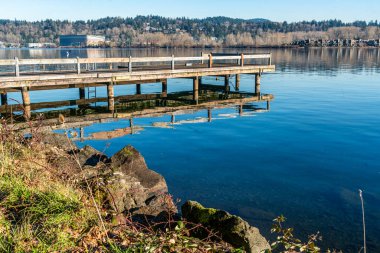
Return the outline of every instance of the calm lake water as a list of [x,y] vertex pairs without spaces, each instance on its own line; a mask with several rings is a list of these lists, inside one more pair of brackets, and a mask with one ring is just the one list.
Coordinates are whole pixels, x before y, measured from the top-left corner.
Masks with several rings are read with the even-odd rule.
[[[272,219],[281,214],[288,218],[287,225],[295,228],[297,235],[305,235],[319,231],[323,237],[322,246],[358,253],[362,244],[361,209],[358,188],[364,191],[367,227],[367,244],[370,252],[380,252],[380,49],[296,49],[264,50],[224,50],[236,52],[272,52],[277,71],[273,74],[265,74],[262,79],[262,92],[273,94],[275,98],[269,112],[257,113],[249,117],[235,116],[236,108],[220,109],[214,112],[215,117],[224,118],[200,124],[193,123],[177,125],[172,128],[147,128],[137,134],[106,140],[78,142],[79,146],[90,145],[111,155],[130,143],[143,154],[150,168],[162,174],[166,179],[171,193],[175,198],[196,200],[207,206],[223,209],[247,219],[252,225],[257,226],[264,235],[269,236]],[[201,50],[190,49],[184,50],[93,50],[70,50],[70,57],[101,57],[136,56],[199,55]],[[0,50],[0,58],[45,58],[66,57],[66,50],[38,50]],[[72,99],[79,98],[76,90],[31,92],[31,102]],[[85,133],[107,131],[127,126],[127,120],[111,123],[97,124],[87,127]],[[189,80],[169,80],[168,92],[191,90],[192,84]],[[253,76],[243,75],[240,90],[252,92],[254,83]],[[160,92],[161,86],[157,84],[142,85],[142,93]],[[134,86],[118,86],[115,90],[116,95],[132,93]],[[135,119],[135,124],[147,124],[158,120],[153,118]],[[207,115],[207,111],[200,111],[193,115],[178,116],[185,118],[194,118]],[[105,97],[106,89],[99,89],[98,94]],[[20,95],[15,93],[9,96],[19,100]],[[223,81],[209,80],[215,83]]]

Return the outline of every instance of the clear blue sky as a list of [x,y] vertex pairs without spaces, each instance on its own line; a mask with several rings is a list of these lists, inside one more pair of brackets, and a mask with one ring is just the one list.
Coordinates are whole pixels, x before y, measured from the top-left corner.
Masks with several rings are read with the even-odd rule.
[[0,7],[0,19],[40,20],[48,18],[57,19],[81,20],[94,19],[109,16],[132,17],[139,15],[147,15],[151,14],[169,17],[193,17],[200,18],[212,16],[226,16],[240,18],[264,18],[276,21],[296,21],[317,19],[316,20],[332,19],[336,18],[345,21],[365,20],[367,21],[380,19],[380,0],[265,0],[184,0],[73,0],[1,0]]

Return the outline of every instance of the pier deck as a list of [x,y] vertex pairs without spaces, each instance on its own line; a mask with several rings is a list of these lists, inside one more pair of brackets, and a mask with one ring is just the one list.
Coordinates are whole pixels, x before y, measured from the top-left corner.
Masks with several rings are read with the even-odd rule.
[[199,57],[174,57],[112,58],[92,58],[52,59],[22,59],[0,60],[0,83],[1,105],[7,105],[7,92],[21,91],[26,117],[30,116],[31,105],[29,93],[30,90],[45,90],[71,88],[79,88],[80,98],[84,98],[85,94],[84,88],[98,86],[107,86],[107,94],[110,112],[114,107],[114,85],[135,84],[137,95],[141,89],[141,84],[162,82],[162,96],[167,96],[167,80],[173,78],[188,78],[193,79],[193,100],[197,104],[199,95],[199,86],[202,85],[201,78],[205,76],[225,76],[225,90],[229,90],[229,79],[232,75],[236,75],[236,87],[238,91],[240,84],[240,74],[255,74],[254,92],[260,96],[260,78],[263,73],[275,71],[275,67],[271,62],[271,54],[223,55],[204,54]]

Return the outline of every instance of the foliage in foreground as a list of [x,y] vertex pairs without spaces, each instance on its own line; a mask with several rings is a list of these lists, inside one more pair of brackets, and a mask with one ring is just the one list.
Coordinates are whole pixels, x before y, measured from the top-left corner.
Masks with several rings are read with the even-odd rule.
[[[54,156],[55,147],[42,144],[38,137],[38,133],[34,131],[33,138],[27,140],[11,129],[3,122],[0,127],[0,252],[145,252],[238,252],[225,243],[211,241],[211,232],[209,238],[202,240],[190,237],[190,230],[183,221],[174,221],[169,214],[167,220],[161,223],[144,225],[133,221],[132,217],[127,214],[115,214],[96,198],[92,198],[92,192],[78,182],[79,180],[71,180],[63,171],[71,171],[71,168],[57,170],[50,161],[56,160]],[[68,162],[68,166],[72,166],[72,163]],[[67,159],[72,159],[68,155]]]

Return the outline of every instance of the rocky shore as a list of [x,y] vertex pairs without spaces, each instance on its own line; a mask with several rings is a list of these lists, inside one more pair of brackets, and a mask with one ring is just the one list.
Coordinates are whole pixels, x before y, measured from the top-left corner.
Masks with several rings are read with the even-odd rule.
[[89,187],[99,202],[108,209],[109,217],[115,223],[121,223],[128,217],[144,224],[161,224],[169,219],[176,222],[186,222],[186,225],[192,227],[190,236],[202,239],[210,235],[212,230],[212,239],[225,241],[233,247],[242,249],[247,252],[257,253],[271,248],[268,243],[260,233],[258,229],[250,225],[241,218],[224,211],[211,208],[206,208],[194,201],[188,201],[183,204],[180,214],[168,192],[168,188],[165,179],[159,174],[148,168],[142,155],[132,146],[126,146],[110,158],[89,146],[79,149],[63,135],[55,134],[44,134],[42,140],[48,147],[50,161],[63,177],[77,182],[85,187]]

